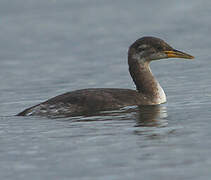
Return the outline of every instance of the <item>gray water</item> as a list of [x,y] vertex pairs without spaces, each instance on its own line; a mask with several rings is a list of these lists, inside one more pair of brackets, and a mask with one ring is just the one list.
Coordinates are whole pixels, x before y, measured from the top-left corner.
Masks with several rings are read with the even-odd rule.
[[[87,1],[83,0],[45,0],[18,0],[14,1],[0,0],[1,25],[0,38],[0,148],[0,179],[9,180],[35,180],[39,179],[64,180],[141,180],[165,180],[169,179],[176,180],[209,180],[211,176],[211,115],[210,111],[211,103],[211,80],[210,76],[211,68],[211,38],[210,34],[211,24],[211,1],[205,0],[178,1],[118,0],[91,0]],[[170,59],[152,63],[152,69],[167,95],[168,103],[155,107],[127,107],[118,111],[100,112],[91,116],[50,119],[38,117],[16,117],[15,114],[28,107],[65,92],[77,89],[99,87],[135,88],[129,75],[127,64],[127,50],[130,44],[137,39],[147,35],[160,37],[176,48],[191,54],[195,56],[195,60]]]

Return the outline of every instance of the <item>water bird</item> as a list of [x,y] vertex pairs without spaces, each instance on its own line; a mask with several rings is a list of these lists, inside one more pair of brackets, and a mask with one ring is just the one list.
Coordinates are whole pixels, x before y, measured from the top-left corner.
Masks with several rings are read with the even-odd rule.
[[136,86],[136,90],[129,89],[107,88],[94,88],[77,90],[56,96],[46,101],[26,109],[18,114],[18,116],[61,116],[65,117],[81,115],[91,112],[94,112],[117,109],[128,106],[154,105],[158,105],[166,102],[166,96],[163,89],[153,75],[150,68],[150,62],[161,59],[170,58],[176,58],[193,59],[194,57],[186,53],[177,50],[173,48],[164,41],[159,38],[153,37],[142,37],[134,42],[129,48],[128,53],[128,59],[129,71],[133,81]]

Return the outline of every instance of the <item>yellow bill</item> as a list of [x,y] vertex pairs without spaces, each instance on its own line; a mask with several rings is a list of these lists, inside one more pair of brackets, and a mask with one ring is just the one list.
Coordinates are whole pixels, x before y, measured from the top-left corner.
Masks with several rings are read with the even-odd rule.
[[179,58],[192,59],[195,57],[193,56],[188,54],[174,49],[169,51],[164,51],[168,58]]

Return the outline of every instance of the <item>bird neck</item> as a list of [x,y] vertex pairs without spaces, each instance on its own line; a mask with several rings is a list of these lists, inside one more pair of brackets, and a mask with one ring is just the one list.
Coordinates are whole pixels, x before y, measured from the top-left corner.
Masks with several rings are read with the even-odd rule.
[[149,101],[152,104],[160,104],[166,102],[166,96],[162,88],[158,82],[153,75],[150,68],[149,63],[148,61],[143,60],[139,61],[135,59],[129,57],[128,61],[129,67],[129,71],[132,78],[134,82],[139,93],[143,94]]

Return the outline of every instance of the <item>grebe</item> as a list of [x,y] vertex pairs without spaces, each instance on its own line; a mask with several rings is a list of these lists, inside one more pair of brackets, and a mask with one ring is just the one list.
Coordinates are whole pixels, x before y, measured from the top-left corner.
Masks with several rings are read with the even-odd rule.
[[125,106],[156,105],[166,102],[166,96],[162,88],[151,72],[149,64],[152,61],[167,58],[178,58],[193,59],[194,57],[186,53],[176,50],[162,40],[158,38],[154,37],[142,37],[134,42],[130,47],[128,53],[128,59],[129,71],[132,78],[136,86],[136,90],[127,89],[105,88],[94,88],[78,90],[70,92],[57,96],[39,104],[32,107],[26,109],[18,114],[18,116],[62,116],[66,117],[71,116],[82,115],[91,112],[110,110],[118,109]]

